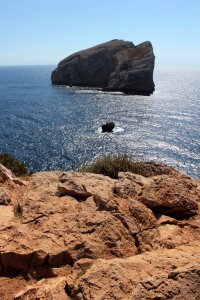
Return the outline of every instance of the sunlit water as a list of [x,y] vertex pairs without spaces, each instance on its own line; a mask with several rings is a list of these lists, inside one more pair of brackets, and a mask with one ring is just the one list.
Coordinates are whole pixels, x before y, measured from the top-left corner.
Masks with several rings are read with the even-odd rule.
[[[50,76],[53,66],[37,66],[33,67],[0,67],[0,152],[6,152],[25,162],[31,170],[75,169],[80,164],[92,161],[103,154],[120,153],[130,153],[135,159],[167,163],[196,178],[200,178],[200,71],[161,71],[155,70],[154,79],[156,86],[156,92],[151,97],[139,96],[126,96],[119,93],[106,93],[84,89],[51,86]],[[112,121],[116,123],[116,127],[113,133],[101,133],[101,125],[107,121]]]

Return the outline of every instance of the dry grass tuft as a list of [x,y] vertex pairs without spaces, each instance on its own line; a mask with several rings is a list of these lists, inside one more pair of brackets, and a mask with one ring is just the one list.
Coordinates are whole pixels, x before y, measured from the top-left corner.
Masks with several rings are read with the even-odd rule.
[[140,174],[142,173],[142,170],[140,170],[138,162],[134,161],[131,157],[126,154],[118,154],[116,155],[109,155],[105,157],[100,158],[94,162],[88,165],[84,165],[79,168],[80,173],[81,172],[86,172],[100,174],[116,179],[118,178],[118,172],[128,172],[128,171],[133,173]]

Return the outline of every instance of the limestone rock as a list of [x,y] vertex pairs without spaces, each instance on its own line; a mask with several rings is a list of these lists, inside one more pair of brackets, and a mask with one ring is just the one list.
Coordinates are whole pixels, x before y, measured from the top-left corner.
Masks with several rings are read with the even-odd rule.
[[104,299],[109,300],[116,299],[120,300],[125,299],[129,300],[152,299],[198,299],[200,292],[200,271],[199,248],[199,243],[192,247],[188,246],[183,246],[176,249],[164,249],[146,253],[141,255],[130,257],[126,259],[112,259],[108,261],[103,260],[99,260],[93,263],[93,264],[82,277],[78,278],[75,285],[71,287],[72,298],[79,300],[85,299],[90,300],[97,300]]
[[112,198],[108,200],[98,196],[94,196],[94,201],[99,211],[107,211],[111,214],[122,223],[125,228],[127,228],[131,236],[140,232],[141,231],[146,230],[150,228],[154,228],[157,224],[157,220],[151,210],[141,203],[131,198],[125,199],[127,198]]
[[64,277],[60,277],[56,278],[39,280],[36,284],[28,286],[26,288],[15,295],[14,300],[33,300],[40,299],[47,300],[51,299],[58,300],[70,300],[65,291],[66,282],[66,278]]
[[8,180],[9,181],[14,184],[23,185],[27,184],[26,183],[26,182],[22,180],[17,177],[8,169],[0,163],[0,176],[2,183]]
[[5,180],[9,180],[12,181],[13,177],[13,175],[11,171],[1,164],[0,165],[0,175],[2,179],[3,183]]
[[123,197],[129,198],[130,197],[134,198],[135,197],[139,194],[140,194],[142,190],[145,185],[152,181],[152,179],[148,179],[143,176],[129,172],[119,172],[118,175],[119,179],[115,184],[115,192],[118,196]]
[[145,42],[136,46],[131,42],[120,40],[113,40],[82,51],[75,53],[64,59],[59,63],[57,68],[52,72],[51,79],[53,84],[75,86],[89,87],[102,88],[107,91],[120,91],[125,93],[149,95],[154,91],[153,73],[154,65],[154,55],[152,46],[150,42]]
[[6,190],[4,189],[6,188],[0,187],[0,205],[7,205],[11,204],[11,199]]
[[[200,244],[200,213],[198,207],[200,200],[200,182],[173,171],[158,167],[154,165],[147,172],[148,177],[128,172],[119,173],[119,178],[115,180],[102,175],[87,173],[54,171],[36,173],[27,177],[27,185],[14,184],[11,177],[0,184],[0,189],[6,190],[12,201],[13,206],[0,205],[0,299],[5,300],[18,299],[81,299],[89,300],[108,299],[169,299],[198,299],[200,282],[199,278],[200,270],[199,248]],[[14,213],[14,208],[17,203],[21,207],[21,213],[18,217]],[[21,283],[14,294],[12,281]],[[8,276],[6,285],[4,276]],[[23,279],[16,279],[21,274]]]
[[189,179],[177,178],[176,179],[165,176],[154,177],[152,181],[148,184],[144,186],[141,196],[139,196],[139,201],[151,208],[159,212],[167,214],[177,214],[181,217],[183,215],[192,215],[196,213],[198,209],[198,206],[195,200],[198,201],[199,197],[197,193],[195,184],[191,183]]
[[151,162],[137,161],[139,162],[135,162],[136,167],[139,172],[139,174],[141,174],[146,177],[150,177],[160,175],[166,175],[177,176],[181,176],[185,178],[189,176],[186,175],[181,173],[172,167],[164,164]]
[[116,181],[108,177],[98,174],[85,173],[71,172],[63,172],[59,178],[59,181],[62,183],[58,185],[57,192],[57,193],[60,197],[62,194],[62,188],[64,194],[67,195],[71,196],[75,198],[79,195],[86,199],[91,196],[96,194],[97,195],[102,196],[108,198],[113,195],[113,190],[115,182]]
[[14,295],[26,288],[27,284],[29,285],[34,283],[34,280],[30,279],[29,279],[27,283],[27,279],[20,275],[16,276],[14,276],[8,277],[0,276],[0,299],[3,300],[12,300],[14,299]]

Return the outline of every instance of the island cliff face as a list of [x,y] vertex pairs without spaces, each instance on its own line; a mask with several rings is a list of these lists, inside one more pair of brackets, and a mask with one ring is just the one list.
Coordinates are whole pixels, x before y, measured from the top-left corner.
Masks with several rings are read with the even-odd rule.
[[53,71],[51,76],[52,84],[63,85],[100,88],[106,91],[120,91],[126,93],[144,95],[148,95],[152,94],[154,90],[153,73],[155,56],[154,55],[152,46],[150,42],[145,42],[136,46],[131,42],[120,40],[113,40],[82,51],[76,53],[64,59],[58,64],[57,68]]

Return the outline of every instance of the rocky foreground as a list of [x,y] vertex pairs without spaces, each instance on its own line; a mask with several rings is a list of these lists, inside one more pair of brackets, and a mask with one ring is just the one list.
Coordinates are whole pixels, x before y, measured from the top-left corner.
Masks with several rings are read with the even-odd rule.
[[119,179],[115,180],[108,177],[88,173],[68,172],[45,172],[37,173],[22,179],[17,178],[0,164],[0,300],[51,299],[57,300],[72,299],[81,300],[138,299],[200,299],[200,215],[198,206],[200,202],[200,181],[192,179],[172,169],[163,167],[162,172],[157,172],[156,164],[146,177],[130,173],[119,173]]
[[154,89],[153,74],[155,57],[151,43],[147,41],[136,46],[131,42],[117,39],[98,45],[88,49],[77,52],[62,60],[57,67],[52,73],[51,78],[53,84],[84,87],[101,88],[105,91],[118,91],[130,94],[145,95],[149,95],[153,93]]

